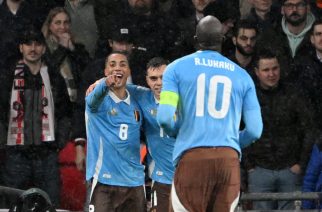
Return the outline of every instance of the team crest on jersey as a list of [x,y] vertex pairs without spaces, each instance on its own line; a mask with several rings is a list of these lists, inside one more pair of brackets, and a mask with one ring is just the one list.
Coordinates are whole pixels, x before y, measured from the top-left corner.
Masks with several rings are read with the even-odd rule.
[[108,113],[113,116],[116,116],[117,114],[117,110],[114,108],[112,108]]
[[157,114],[157,109],[152,109],[151,108],[150,113],[152,116],[156,116]]
[[135,120],[138,122],[140,121],[140,114],[138,110],[135,110],[134,113]]

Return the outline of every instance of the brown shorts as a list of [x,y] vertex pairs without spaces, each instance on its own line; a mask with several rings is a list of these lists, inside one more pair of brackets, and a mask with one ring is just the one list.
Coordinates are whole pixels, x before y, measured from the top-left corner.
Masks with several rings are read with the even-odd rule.
[[152,187],[151,194],[151,200],[152,206],[150,211],[153,212],[168,212],[169,210],[169,202],[171,187],[171,185],[161,183],[157,182],[154,182]]
[[106,185],[99,183],[97,183],[92,194],[89,207],[89,212],[118,212],[129,211],[146,212],[146,205],[144,188],[143,186],[133,187],[128,187],[116,186]]
[[174,176],[174,183],[171,190],[171,206],[170,211],[209,212],[229,212],[234,210],[238,203],[240,188],[240,165],[237,151],[228,147],[206,148],[197,148],[187,151],[180,160]]

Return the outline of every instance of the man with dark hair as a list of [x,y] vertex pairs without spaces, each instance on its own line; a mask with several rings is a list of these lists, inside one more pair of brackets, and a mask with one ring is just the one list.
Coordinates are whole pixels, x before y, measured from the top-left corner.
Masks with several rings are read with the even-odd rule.
[[[286,83],[279,78],[281,73],[279,61],[275,52],[269,49],[263,49],[258,52],[255,72],[258,79],[257,88],[257,93],[261,108],[264,126],[263,134],[258,141],[247,148],[243,151],[243,163],[248,175],[248,192],[289,192],[300,191],[301,181],[301,175],[305,169],[310,153],[313,140],[311,136],[312,122],[311,106],[303,94],[301,87]],[[253,203],[253,209],[260,210],[277,210],[294,209],[295,205],[290,201],[280,201],[276,202],[270,201],[257,201]]]
[[233,61],[235,62],[243,68],[254,78],[254,61],[255,47],[257,36],[257,30],[256,25],[252,22],[245,20],[241,20],[234,27],[232,40],[236,48],[234,53],[227,58],[229,58]]
[[[237,205],[240,187],[240,173],[239,158],[242,149],[260,137],[262,126],[260,110],[256,95],[254,83],[246,71],[217,52],[221,50],[222,34],[222,25],[218,19],[212,16],[207,16],[199,21],[196,31],[196,41],[200,50],[194,53],[178,59],[171,63],[167,68],[163,78],[163,85],[157,119],[161,127],[170,135],[177,135],[173,153],[173,159],[176,169],[171,192],[171,206],[174,211],[188,211],[192,212],[207,211],[217,211],[226,212],[233,211]],[[246,128],[239,133],[239,126],[242,113]],[[178,128],[174,119],[177,110],[179,127]]]
[[172,155],[175,139],[166,134],[162,128],[158,124],[156,119],[157,109],[159,104],[162,85],[162,78],[168,62],[162,58],[158,57],[154,57],[147,63],[146,80],[150,89],[148,89],[131,85],[128,86],[129,91],[133,93],[135,99],[136,99],[142,110],[144,122],[143,129],[146,137],[146,141],[149,153],[151,156],[153,161],[149,162],[149,173],[151,173],[152,184],[151,199],[152,206],[151,211],[168,211],[169,205],[169,200],[174,171],[174,167],[172,161]]
[[110,211],[135,211],[142,212],[146,210],[145,205],[144,182],[144,167],[140,162],[140,130],[142,123],[142,113],[138,104],[126,87],[126,83],[127,79],[130,75],[130,71],[127,56],[124,52],[112,52],[106,59],[105,78],[99,82],[92,92],[86,97],[86,101],[87,149],[86,181],[91,181],[91,189],[89,211],[101,212]]
[[299,74],[297,71],[296,66],[300,58],[308,54],[312,48],[310,42],[310,38],[309,32],[313,23],[315,19],[314,15],[310,11],[310,7],[307,0],[284,0],[281,8],[281,12],[283,16],[281,23],[278,28],[274,31],[268,31],[262,34],[257,43],[257,45],[264,46],[268,44],[277,50],[278,53],[281,58],[282,66],[287,66],[287,69],[284,69],[284,74],[286,78],[290,81],[297,81]]
[[45,44],[45,40],[41,32],[33,28],[31,28],[22,33],[19,47],[22,57],[12,68],[1,74],[0,79],[2,86],[0,93],[0,121],[4,127],[4,132],[0,132],[1,136],[6,144],[5,149],[6,153],[5,166],[2,172],[4,177],[4,182],[6,186],[22,189],[27,189],[31,186],[36,186],[47,192],[54,204],[59,207],[60,195],[60,179],[58,163],[58,144],[63,143],[70,139],[70,134],[72,130],[72,124],[73,106],[69,99],[67,88],[64,80],[58,72],[45,64],[42,58],[46,50]]

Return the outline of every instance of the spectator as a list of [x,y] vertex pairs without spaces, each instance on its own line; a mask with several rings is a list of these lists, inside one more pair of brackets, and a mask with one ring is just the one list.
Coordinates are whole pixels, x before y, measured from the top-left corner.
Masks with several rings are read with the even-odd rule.
[[227,58],[229,58],[243,68],[251,75],[254,80],[255,78],[254,68],[255,66],[255,47],[257,36],[257,32],[258,32],[255,24],[249,21],[245,20],[240,20],[234,28],[232,40],[235,46],[235,50],[234,54],[231,55]]
[[281,16],[280,11],[277,7],[273,7],[272,4],[272,0],[253,0],[249,1],[253,4],[253,7],[250,12],[246,18],[255,23],[258,29],[259,33],[263,33],[267,30],[271,30],[275,29],[280,25],[281,21]]
[[178,20],[178,24],[181,33],[180,38],[178,43],[179,47],[180,55],[178,56],[183,56],[187,54],[193,53],[197,48],[194,39],[195,32],[197,24],[201,18],[207,15],[212,15],[219,19],[223,25],[223,34],[226,36],[231,28],[234,26],[234,22],[239,18],[238,6],[238,2],[234,0],[232,1],[220,1],[208,0],[204,1],[198,0],[192,0],[193,6],[189,16],[184,16]]
[[304,90],[307,94],[311,101],[313,105],[314,113],[315,124],[318,129],[321,129],[322,125],[321,124],[322,112],[321,108],[322,100],[321,94],[322,90],[322,76],[321,72],[322,68],[322,64],[321,60],[322,56],[322,19],[317,19],[313,24],[310,33],[310,40],[313,47],[312,51],[307,55],[303,56],[298,63],[297,67],[299,75],[298,80],[299,84]]
[[[112,20],[110,19],[121,12],[124,6],[124,1],[127,1],[125,0],[94,0],[94,13],[99,35],[98,45],[97,49],[98,49],[102,46],[104,46],[106,41],[110,36],[109,34],[111,31],[110,27],[112,26]],[[100,42],[104,42],[101,45]]]
[[6,152],[5,167],[3,171],[5,186],[23,189],[27,189],[33,186],[38,187],[47,192],[55,206],[59,206],[60,198],[59,200],[60,182],[58,160],[58,143],[63,143],[69,139],[69,132],[71,131],[72,107],[65,84],[64,79],[56,72],[50,69],[41,58],[46,51],[45,40],[41,32],[31,27],[31,29],[23,32],[19,47],[22,54],[22,59],[15,63],[11,69],[1,75],[0,79],[2,86],[0,98],[0,110],[1,118],[0,122],[5,126],[5,131],[0,134],[6,137]]
[[[233,211],[237,205],[240,188],[240,169],[238,157],[240,153],[240,149],[248,145],[260,136],[262,128],[260,109],[256,96],[254,84],[250,77],[245,71],[217,52],[221,49],[222,35],[222,27],[220,21],[212,16],[207,16],[199,21],[196,31],[196,37],[200,50],[192,54],[176,60],[168,66],[163,78],[163,85],[157,119],[161,126],[168,135],[177,135],[173,153],[173,159],[176,169],[171,190],[171,206],[174,211],[220,211],[224,212]],[[242,112],[246,128],[238,134]],[[175,124],[174,115],[178,109],[179,129]]]
[[137,103],[130,93],[126,90],[126,82],[130,72],[127,58],[125,54],[120,52],[112,52],[107,58],[105,72],[106,78],[100,82],[90,94],[86,97],[87,131],[88,139],[86,177],[87,180],[91,180],[92,184],[89,211],[95,210],[96,212],[113,211],[144,211],[146,208],[145,204],[144,183],[144,168],[140,161],[140,129],[142,122],[142,114]]
[[83,45],[74,42],[70,30],[70,16],[64,8],[60,7],[56,7],[50,11],[46,20],[42,27],[42,31],[45,37],[48,50],[46,54],[45,53],[45,58],[51,66],[60,71],[65,80],[67,85],[70,98],[71,102],[75,102],[77,97],[77,86],[80,80],[80,74],[89,61],[89,56]]
[[[264,126],[263,134],[259,140],[244,150],[243,155],[243,160],[244,166],[248,173],[248,192],[289,192],[300,191],[301,187],[301,178],[306,166],[312,146],[311,136],[312,120],[311,108],[300,87],[297,87],[291,84],[287,84],[280,79],[280,68],[279,61],[275,53],[269,49],[263,49],[257,53],[258,59],[256,65],[255,72],[258,79],[257,90],[257,94],[261,107]],[[253,209],[258,210],[273,210],[294,209],[294,204],[290,201],[278,201],[277,203],[272,201],[257,201],[253,203]]]
[[23,0],[4,0],[0,6],[0,59],[0,69],[8,69],[7,65],[20,58],[20,54],[18,46],[19,44],[19,35],[31,25],[35,25],[40,28],[41,22],[38,21],[37,16],[38,12],[34,7],[27,2]]
[[83,44],[88,52],[93,59],[94,57],[95,51],[98,35],[97,27],[94,15],[94,8],[93,4],[91,0],[65,0],[65,8],[70,16],[71,22],[70,30],[74,37],[75,42]]
[[264,46],[270,43],[272,47],[276,49],[283,60],[287,64],[281,64],[282,66],[286,66],[288,67],[285,71],[283,78],[286,77],[290,81],[295,81],[298,79],[299,73],[296,72],[297,69],[295,68],[300,57],[309,54],[311,47],[309,39],[309,31],[315,19],[313,15],[310,11],[309,6],[306,0],[283,0],[283,3],[281,11],[283,16],[282,19],[282,23],[276,31],[263,34],[257,43],[260,46]]
[[212,15],[219,19],[222,24],[222,32],[224,36],[224,40],[222,45],[222,54],[226,56],[232,54],[233,54],[235,47],[232,42],[232,38],[233,34],[232,30],[237,20],[239,20],[240,15],[239,8],[239,2],[235,0],[231,0],[233,1],[217,1],[210,3],[205,7],[204,11],[204,15]]
[[[74,129],[71,136],[72,140],[67,140],[60,144],[60,148],[66,148],[59,154],[61,165],[61,174],[64,194],[62,193],[64,202],[62,202],[65,207],[68,203],[69,198],[64,198],[67,192],[71,189],[77,188],[80,195],[76,197],[85,198],[84,174],[79,172],[84,170],[85,160],[85,152],[83,146],[86,140],[77,137],[78,123],[77,111],[78,109],[77,100],[79,93],[79,87],[81,80],[81,74],[84,68],[89,63],[89,56],[83,45],[74,42],[73,37],[70,31],[71,24],[69,15],[65,9],[61,7],[56,7],[51,10],[42,28],[42,31],[45,37],[47,46],[47,52],[44,57],[48,64],[65,79],[65,86],[67,87],[70,100],[73,104],[73,121]],[[83,175],[83,179],[78,178],[78,180],[73,182],[73,187],[67,183],[69,178],[75,174],[78,176]],[[73,170],[65,169],[64,164],[68,164],[72,165]],[[66,161],[62,158],[70,158],[71,161]],[[75,154],[75,158],[67,157]]]

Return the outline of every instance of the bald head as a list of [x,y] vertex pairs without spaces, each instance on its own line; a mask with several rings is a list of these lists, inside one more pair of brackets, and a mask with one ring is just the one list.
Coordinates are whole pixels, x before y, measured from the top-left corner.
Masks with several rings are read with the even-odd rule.
[[222,37],[223,37],[222,32],[222,25],[220,21],[216,18],[213,16],[208,15],[200,20],[196,28],[196,37],[197,45],[198,43],[200,49],[206,50],[208,49],[210,50],[221,51]]

